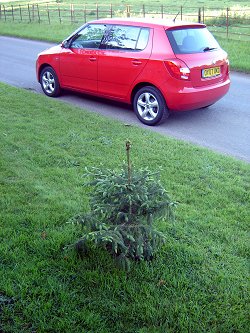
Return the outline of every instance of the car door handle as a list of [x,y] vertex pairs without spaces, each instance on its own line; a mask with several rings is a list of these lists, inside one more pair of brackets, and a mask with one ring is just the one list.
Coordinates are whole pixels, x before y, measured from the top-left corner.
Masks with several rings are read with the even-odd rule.
[[88,59],[92,62],[93,62],[97,60],[97,58],[93,56]]
[[142,62],[140,60],[134,59],[133,58],[132,63],[133,65],[138,66],[142,64]]

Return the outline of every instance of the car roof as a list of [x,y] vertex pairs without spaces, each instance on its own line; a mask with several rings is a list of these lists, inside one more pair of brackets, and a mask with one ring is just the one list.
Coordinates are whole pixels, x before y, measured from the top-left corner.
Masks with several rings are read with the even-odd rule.
[[166,29],[170,28],[193,27],[203,27],[207,26],[205,24],[189,22],[182,21],[176,20],[163,19],[145,18],[106,18],[104,19],[100,19],[89,22],[87,23],[95,23],[116,24],[123,24],[136,26],[153,27],[163,27]]

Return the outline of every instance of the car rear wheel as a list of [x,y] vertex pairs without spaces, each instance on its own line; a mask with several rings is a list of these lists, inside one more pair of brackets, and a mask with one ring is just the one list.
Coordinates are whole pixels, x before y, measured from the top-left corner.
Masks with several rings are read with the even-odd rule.
[[161,123],[165,121],[169,115],[169,111],[167,107],[166,103],[161,93],[157,88],[150,86],[145,86],[137,91],[134,97],[133,103],[133,107],[136,114],[139,120],[143,123],[147,125],[155,125]]
[[48,96],[52,97],[56,97],[60,95],[61,90],[58,78],[53,68],[49,66],[47,66],[41,71],[40,78],[40,83],[44,93]]

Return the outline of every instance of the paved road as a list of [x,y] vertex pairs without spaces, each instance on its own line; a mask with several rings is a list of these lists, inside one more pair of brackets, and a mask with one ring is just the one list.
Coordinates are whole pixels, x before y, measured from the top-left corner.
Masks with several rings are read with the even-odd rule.
[[[172,114],[166,123],[159,126],[152,127],[148,127],[140,123],[129,107],[115,103],[72,93],[67,93],[59,99],[79,106],[94,112],[98,112],[106,116],[113,117],[130,124],[134,124],[165,135],[174,137],[200,145],[225,154],[231,155],[237,158],[250,162],[250,75],[235,73],[231,73],[232,84],[229,93],[219,102],[207,109],[197,110],[191,112],[177,113]],[[42,93],[40,86],[36,81],[35,72],[35,64],[37,53],[52,45],[48,43],[5,37],[0,37],[0,81],[16,86]]]

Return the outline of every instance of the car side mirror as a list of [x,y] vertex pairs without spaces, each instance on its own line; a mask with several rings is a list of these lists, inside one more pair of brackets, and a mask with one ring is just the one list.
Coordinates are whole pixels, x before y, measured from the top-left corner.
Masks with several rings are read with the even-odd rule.
[[70,43],[66,40],[65,40],[61,43],[61,47],[64,48],[68,48],[69,44]]

